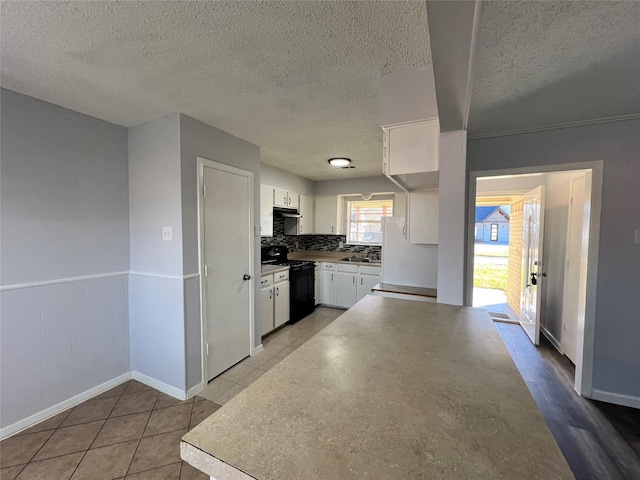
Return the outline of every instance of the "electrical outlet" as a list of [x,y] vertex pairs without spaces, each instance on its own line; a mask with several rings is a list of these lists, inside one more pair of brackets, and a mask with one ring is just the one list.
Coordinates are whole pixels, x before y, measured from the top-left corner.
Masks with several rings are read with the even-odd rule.
[[163,227],[162,230],[162,240],[165,241],[172,241],[172,228],[170,227]]
[[343,248],[344,247],[344,243],[343,241],[339,241],[339,248]]

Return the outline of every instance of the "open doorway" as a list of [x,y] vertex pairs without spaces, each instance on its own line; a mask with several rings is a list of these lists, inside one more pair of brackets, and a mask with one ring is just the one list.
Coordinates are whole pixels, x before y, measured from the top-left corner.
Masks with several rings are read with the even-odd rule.
[[478,196],[476,200],[474,235],[474,253],[473,306],[485,308],[494,321],[513,323],[518,323],[518,315],[508,301],[509,244],[511,237],[511,204],[514,199],[510,197]]
[[[588,283],[589,275],[596,267],[589,262],[596,262],[592,237],[599,220],[594,208],[599,209],[600,199],[592,196],[592,172],[596,170],[598,182],[602,182],[600,169],[580,169],[522,173],[496,172],[492,175],[472,174],[474,201],[470,202],[469,241],[474,237],[469,249],[469,274],[473,273],[473,287],[467,286],[467,295],[471,294],[473,306],[487,309],[494,321],[519,322],[534,344],[538,343],[540,334],[544,334],[559,352],[567,356],[576,366],[576,390],[581,393],[590,389],[592,357],[592,344],[589,335],[593,320],[588,298],[596,293],[595,274]],[[497,220],[502,217],[505,233],[500,237],[500,225]],[[590,384],[584,389],[583,382],[586,378]],[[495,288],[483,290],[487,285]]]

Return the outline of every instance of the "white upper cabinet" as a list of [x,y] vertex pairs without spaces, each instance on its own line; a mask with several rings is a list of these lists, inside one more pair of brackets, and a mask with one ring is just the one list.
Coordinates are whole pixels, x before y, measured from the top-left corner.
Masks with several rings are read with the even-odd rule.
[[298,222],[298,234],[313,234],[315,230],[315,202],[313,197],[309,197],[304,195],[300,195],[300,204],[299,211],[302,216]]
[[270,186],[261,184],[260,189],[261,193],[260,202],[260,216],[261,236],[266,237],[273,237],[273,201],[274,189]]
[[424,121],[390,127],[383,128],[383,173],[388,176],[434,172],[439,171],[439,119]]
[[299,196],[297,193],[277,188],[274,188],[273,206],[290,208],[295,209],[299,208]]
[[436,191],[409,192],[408,197],[409,223],[408,221],[409,233],[409,242],[413,244],[438,244],[439,199],[439,193]]
[[326,196],[322,197],[316,197],[315,202],[315,234],[325,234],[334,235],[341,234],[341,229],[339,219],[338,196]]

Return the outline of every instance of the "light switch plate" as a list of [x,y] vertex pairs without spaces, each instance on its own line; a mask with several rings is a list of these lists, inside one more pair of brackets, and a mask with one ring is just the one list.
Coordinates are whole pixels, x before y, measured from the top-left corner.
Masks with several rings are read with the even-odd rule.
[[172,228],[170,227],[163,227],[162,230],[162,237],[163,241],[172,241]]

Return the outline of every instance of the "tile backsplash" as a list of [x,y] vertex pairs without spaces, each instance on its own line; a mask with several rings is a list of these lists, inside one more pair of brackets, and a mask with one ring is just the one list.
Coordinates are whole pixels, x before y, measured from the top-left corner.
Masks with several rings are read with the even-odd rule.
[[373,254],[380,255],[382,247],[373,245],[345,245],[339,248],[339,242],[346,242],[346,235],[284,235],[284,220],[281,216],[274,219],[274,233],[273,237],[261,237],[261,246],[280,245],[286,245],[290,251],[308,250],[319,251],[328,251],[354,253],[369,255]]

